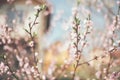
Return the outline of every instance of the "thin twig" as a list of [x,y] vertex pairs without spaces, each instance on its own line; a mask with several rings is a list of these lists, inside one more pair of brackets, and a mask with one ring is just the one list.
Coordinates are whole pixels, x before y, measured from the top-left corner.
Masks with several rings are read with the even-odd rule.
[[7,65],[9,70],[12,74],[12,75],[16,80],[20,80],[19,79],[17,75],[16,76],[14,72],[13,74],[13,71],[10,66],[8,62],[6,57],[4,57],[4,60],[6,64]]

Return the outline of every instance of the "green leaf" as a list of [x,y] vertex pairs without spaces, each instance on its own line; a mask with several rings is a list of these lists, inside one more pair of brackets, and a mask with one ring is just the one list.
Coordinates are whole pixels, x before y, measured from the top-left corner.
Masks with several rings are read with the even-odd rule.
[[76,33],[77,31],[77,30],[74,26],[73,29]]
[[76,24],[79,25],[80,23],[79,17],[78,19],[75,15],[74,21],[75,19]]
[[77,25],[79,25],[80,24],[80,20],[78,19],[77,21]]
[[77,46],[77,45],[74,41],[73,45],[74,44],[76,48]]
[[40,6],[42,10],[46,9],[48,7],[44,4]]
[[33,32],[33,36],[36,37],[37,35],[37,33],[35,32]]
[[81,4],[80,3],[80,0],[77,0],[77,5]]
[[27,29],[23,28],[27,33],[30,33]]

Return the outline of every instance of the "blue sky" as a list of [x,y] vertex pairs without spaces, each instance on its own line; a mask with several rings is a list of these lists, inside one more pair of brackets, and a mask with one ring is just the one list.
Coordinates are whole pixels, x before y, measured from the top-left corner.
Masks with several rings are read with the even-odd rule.
[[53,28],[52,26],[52,31],[48,34],[46,36],[47,39],[49,39],[48,45],[49,45],[55,42],[56,41],[60,40],[61,42],[64,38],[63,37],[65,36],[66,32],[63,28],[62,26],[64,21],[68,20],[71,14],[71,10],[72,6],[71,5],[68,1],[69,0],[60,0],[58,1],[54,0],[50,0],[50,3],[52,3],[53,9],[54,10],[52,16],[52,20],[55,16],[56,14],[57,16],[58,12],[63,11],[63,13],[61,17],[57,22],[56,20],[56,24]]
[[[66,32],[62,27],[63,22],[67,20],[69,20],[70,16],[71,16],[72,6],[76,5],[74,4],[73,4],[68,0],[50,0],[50,3],[52,3],[53,9],[54,10],[52,16],[53,18],[60,10],[64,11],[64,12],[61,17],[63,19],[61,19],[56,22],[56,26],[54,27],[52,27],[52,31],[45,37],[49,39],[48,45],[49,44],[56,42],[54,41],[60,40],[64,40],[63,37],[64,35],[65,37]],[[99,18],[98,19],[98,15],[94,15],[93,17],[93,21],[98,24],[100,24],[99,26],[103,26],[102,22],[101,24],[99,22],[103,21],[101,17]],[[97,26],[99,25],[95,25]]]
[[[65,40],[62,38],[66,38],[64,36],[66,35],[66,31],[64,30],[62,26],[63,22],[69,20],[69,19],[71,15],[72,7],[76,4],[71,1],[73,0],[50,0],[48,1],[52,4],[53,8],[52,21],[53,19],[58,12],[60,11],[64,11],[64,12],[61,17],[62,18],[55,22],[56,24],[53,28],[52,26],[52,31],[48,34],[46,36],[47,40],[48,38],[49,40],[48,44],[54,43],[56,41],[61,40],[59,41]],[[94,28],[99,30],[103,30],[104,26],[105,26],[105,22],[104,15],[98,12],[93,10],[91,13],[91,17],[94,24],[93,28],[94,26]],[[117,10],[115,9],[114,9],[115,11]]]

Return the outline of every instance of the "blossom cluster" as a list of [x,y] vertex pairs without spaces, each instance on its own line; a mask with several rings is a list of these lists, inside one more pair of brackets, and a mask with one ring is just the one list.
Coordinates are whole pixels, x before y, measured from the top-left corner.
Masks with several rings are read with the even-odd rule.
[[[34,32],[33,28],[35,28],[37,24],[39,24],[40,23],[36,20],[39,18],[40,13],[48,8],[46,5],[38,6],[35,7],[36,13],[34,18],[33,21],[28,22],[27,27],[28,25],[28,29],[23,28],[24,32],[26,32],[27,36],[25,37],[20,37],[14,29],[15,28],[8,25],[6,24],[8,23],[2,24],[0,24],[0,80],[15,80],[13,79],[20,80],[60,80],[64,79],[81,80],[115,80],[120,79],[120,67],[119,69],[120,63],[120,39],[119,35],[120,25],[120,18],[119,13],[112,19],[114,20],[109,20],[110,18],[106,17],[109,21],[104,24],[106,24],[104,28],[105,32],[101,32],[102,35],[97,37],[96,36],[97,40],[96,47],[92,44],[89,45],[89,41],[95,43],[95,41],[93,37],[99,33],[95,32],[93,28],[94,28],[92,17],[92,13],[88,10],[82,6],[82,8],[80,8],[81,6],[79,0],[76,1],[78,1],[77,6],[73,7],[71,12],[72,14],[70,18],[71,18],[67,25],[67,30],[70,26],[70,38],[71,40],[64,43],[60,42],[57,42],[52,45],[48,48],[43,50],[44,51],[39,52],[38,47],[42,45],[39,45],[40,41],[38,40],[37,39],[33,32]],[[107,7],[106,1],[100,0],[87,1],[89,3],[84,3],[85,1],[86,0],[80,0],[82,4],[86,4],[88,6],[92,9],[93,5],[90,4],[96,4],[97,11],[103,13],[107,11],[110,12],[109,17],[113,13],[109,7]],[[63,11],[53,19],[53,24],[50,26],[55,26],[55,24],[62,15],[64,11]],[[26,4],[32,4],[32,0],[25,0]],[[84,18],[80,16],[83,11],[84,15],[89,17],[85,18]],[[7,0],[8,3],[12,4],[15,0]],[[87,50],[92,47],[93,48],[91,52],[89,52],[86,54]],[[70,48],[66,48],[66,43],[70,43]],[[83,56],[87,54],[87,59]],[[12,23],[16,23],[15,19]],[[100,44],[100,49],[98,48],[99,44]],[[42,44],[45,44],[49,39],[44,43]],[[50,12],[46,13],[45,14],[45,15],[49,13]],[[41,56],[42,52],[44,54]],[[103,9],[104,7],[105,5],[105,9]],[[88,38],[90,37],[91,39]],[[101,45],[100,42],[102,43]],[[39,58],[42,57],[44,58]]]

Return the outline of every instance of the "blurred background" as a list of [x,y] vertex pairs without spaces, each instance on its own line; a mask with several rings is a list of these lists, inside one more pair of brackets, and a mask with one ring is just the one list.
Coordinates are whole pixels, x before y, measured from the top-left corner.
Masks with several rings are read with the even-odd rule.
[[[69,68],[66,69],[64,73],[59,75],[59,69],[64,64],[69,63],[70,58],[71,58],[69,49],[70,51],[70,46],[71,40],[70,42],[71,23],[72,15],[74,7],[76,7],[77,3],[79,3],[78,9],[78,13],[81,21],[81,26],[83,26],[84,22],[89,14],[91,14],[91,19],[93,22],[93,28],[91,33],[87,39],[88,44],[85,48],[82,53],[82,57],[81,62],[83,62],[91,59],[95,56],[105,55],[104,49],[105,50],[109,50],[111,43],[112,42],[108,40],[111,34],[111,26],[116,16],[120,14],[119,7],[120,9],[120,1],[118,0],[46,0],[0,0],[0,20],[1,18],[0,24],[1,28],[0,29],[0,35],[4,35],[0,37],[0,55],[4,55],[5,53],[9,58],[10,60],[13,59],[11,66],[14,66],[15,70],[19,68],[19,64],[16,63],[19,62],[20,64],[19,58],[25,58],[25,56],[27,56],[31,65],[34,64],[33,59],[33,55],[34,55],[28,42],[30,42],[29,37],[29,36],[25,31],[25,29],[29,29],[29,23],[34,21],[35,17],[36,11],[35,7],[38,5],[46,4],[47,6],[46,10],[42,11],[37,19],[38,24],[34,26],[33,31],[32,29],[32,34],[35,35],[35,47],[37,58],[39,62],[36,64],[39,66],[39,70],[43,73],[43,76],[47,74],[48,79],[52,76],[59,76],[61,80],[66,80],[70,78],[71,73],[73,69],[73,65],[69,64]],[[89,66],[88,64],[82,65],[76,73],[80,76],[75,78],[77,79],[75,80],[91,80],[93,79],[98,80],[95,74],[99,71],[101,70],[103,71],[109,62],[110,57],[105,57],[104,59],[102,58],[96,61],[92,61]],[[119,65],[120,67],[120,51],[114,53],[113,55],[114,57],[114,61],[113,68],[111,68],[110,72],[116,71],[119,72],[120,70]],[[119,29],[120,23],[118,19],[118,28],[115,33],[114,44],[116,47],[120,46],[120,27]],[[3,27],[3,25],[7,26],[13,29],[13,32],[9,34],[3,32],[5,31]],[[0,74],[1,80],[5,80],[4,76],[3,78]],[[2,58],[1,61],[3,61]]]

